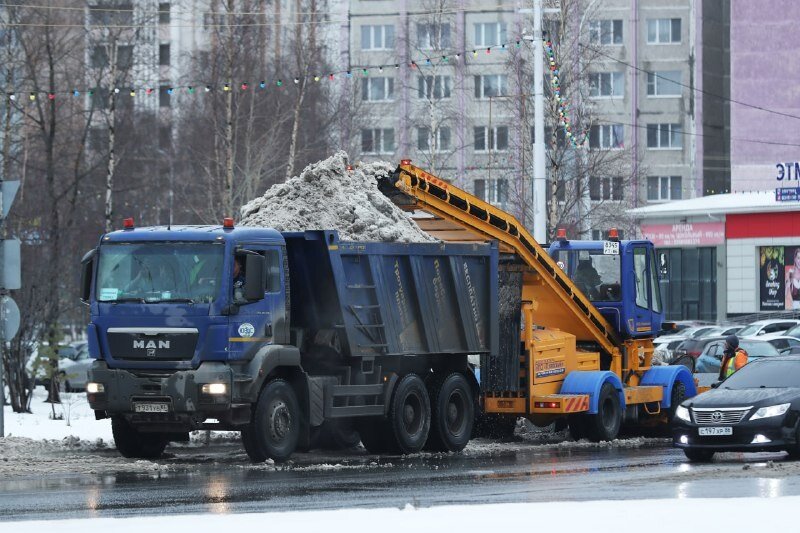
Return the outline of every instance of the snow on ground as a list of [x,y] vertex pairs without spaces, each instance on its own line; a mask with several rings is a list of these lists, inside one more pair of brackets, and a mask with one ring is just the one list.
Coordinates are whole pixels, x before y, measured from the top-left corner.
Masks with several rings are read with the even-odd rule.
[[[10,437],[24,437],[36,440],[52,439],[60,441],[66,439],[96,442],[99,438],[108,443],[113,441],[112,437],[110,420],[95,420],[94,411],[90,409],[84,393],[61,393],[62,405],[45,403],[47,392],[43,387],[36,387],[31,404],[31,413],[14,413],[10,406],[5,406],[5,436]],[[53,408],[57,417],[62,419],[53,419]]]
[[430,242],[435,240],[420,229],[406,213],[392,203],[377,187],[377,178],[387,176],[397,167],[387,162],[361,163],[352,170],[347,170],[348,156],[342,150],[331,157],[306,167],[300,175],[273,186],[262,196],[251,201],[241,208],[241,226],[271,227],[279,231],[301,231],[315,229],[337,229],[343,240],[401,242]]
[[[233,514],[216,514],[165,516],[133,518],[99,518],[59,520],[56,527],[59,533],[88,533],[113,531],[117,533],[139,533],[143,531],[158,531],[204,533],[230,530],[251,531],[282,531],[324,533],[375,531],[377,527],[383,533],[398,533],[440,531],[516,531],[520,529],[546,531],[582,531],[624,533],[646,530],[650,533],[673,533],[677,531],[710,531],[743,532],[762,531],[769,522],[778,527],[794,523],[800,497],[772,498],[688,499],[568,502],[548,502],[416,508],[409,504],[404,508],[337,510],[273,513]],[[51,529],[54,523],[46,521],[6,522],[1,529],[18,533],[37,533]]]

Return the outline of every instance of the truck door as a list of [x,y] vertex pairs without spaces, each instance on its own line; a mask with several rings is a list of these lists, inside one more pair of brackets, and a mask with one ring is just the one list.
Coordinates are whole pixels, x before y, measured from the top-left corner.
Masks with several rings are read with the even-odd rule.
[[[242,298],[241,291],[234,287],[232,301],[239,306],[238,313],[230,315],[229,330],[229,351],[232,358],[245,357],[265,343],[273,342],[277,333],[282,332],[287,326],[285,319],[285,298],[282,248],[278,246],[252,245],[242,245],[247,251],[259,253],[265,257],[265,274],[266,278],[264,299],[250,302]],[[247,274],[246,270],[243,274],[246,280]]]
[[[661,316],[661,301],[656,269],[657,265],[652,247],[642,243],[633,246],[633,264],[635,288],[635,304],[633,308],[633,316],[629,317],[628,325],[631,334],[638,335],[652,334],[652,332],[660,328]],[[629,323],[631,318],[633,319],[633,324]]]

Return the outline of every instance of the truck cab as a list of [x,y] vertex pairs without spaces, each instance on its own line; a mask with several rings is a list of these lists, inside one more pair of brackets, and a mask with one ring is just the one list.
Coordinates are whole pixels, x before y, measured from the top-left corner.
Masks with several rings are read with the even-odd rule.
[[649,240],[618,240],[615,230],[611,230],[609,240],[599,241],[567,240],[565,232],[560,229],[558,237],[549,247],[549,255],[624,339],[652,337],[660,331],[663,315],[654,246]]

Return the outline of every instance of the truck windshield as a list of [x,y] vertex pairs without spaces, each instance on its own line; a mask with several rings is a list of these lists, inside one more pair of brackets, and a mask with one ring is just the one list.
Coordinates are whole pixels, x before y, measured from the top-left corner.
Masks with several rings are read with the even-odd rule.
[[221,279],[224,245],[215,243],[127,243],[123,244],[104,244],[100,248],[96,288],[96,300],[102,302],[140,301],[144,303],[171,302],[207,303],[215,300]]
[[621,301],[621,264],[619,255],[605,255],[602,250],[560,250],[556,258],[558,264],[591,301]]

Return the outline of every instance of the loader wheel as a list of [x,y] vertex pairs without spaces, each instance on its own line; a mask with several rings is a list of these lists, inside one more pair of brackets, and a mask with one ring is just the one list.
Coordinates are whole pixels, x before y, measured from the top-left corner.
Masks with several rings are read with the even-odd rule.
[[585,429],[586,427],[586,436],[591,440],[597,442],[614,440],[617,436],[620,428],[622,417],[620,400],[616,388],[610,383],[605,383],[601,388],[598,400],[598,412],[593,415],[587,415]]
[[289,383],[281,379],[276,379],[266,384],[259,397],[250,427],[243,432],[243,442],[251,460],[255,462],[263,462],[266,458],[270,458],[277,462],[287,461],[296,448],[300,437],[301,413],[298,400],[293,389]]
[[141,432],[127,422],[124,417],[120,415],[112,416],[112,432],[116,448],[123,457],[129,458],[152,459],[160,457],[164,450],[167,444],[167,439],[161,433],[151,433]]
[[432,414],[430,432],[425,448],[436,451],[452,452],[463,450],[470,439],[474,422],[474,400],[470,386],[465,377],[459,373],[452,373],[441,381],[437,380],[432,383],[430,394],[431,410]]
[[431,423],[431,409],[429,396],[423,380],[415,374],[408,374],[402,378],[396,386],[391,400],[388,420],[390,437],[389,442],[391,447],[396,451],[403,454],[417,453],[421,450],[427,441]]

